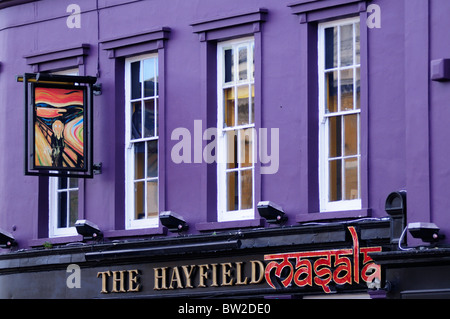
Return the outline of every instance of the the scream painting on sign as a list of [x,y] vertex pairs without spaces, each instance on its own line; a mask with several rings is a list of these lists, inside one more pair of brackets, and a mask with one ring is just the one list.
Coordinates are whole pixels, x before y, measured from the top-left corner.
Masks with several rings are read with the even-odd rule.
[[33,119],[34,131],[34,167],[37,169],[41,168],[58,170],[85,169],[85,132],[84,128],[86,92],[85,88],[81,86],[61,86],[36,84],[33,89],[34,97],[34,115]]

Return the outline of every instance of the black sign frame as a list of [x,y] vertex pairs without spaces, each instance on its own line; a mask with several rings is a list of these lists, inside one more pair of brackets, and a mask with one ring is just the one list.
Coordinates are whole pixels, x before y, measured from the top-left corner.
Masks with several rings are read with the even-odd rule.
[[[22,76],[18,76],[16,81],[24,83],[25,116],[24,153],[24,174],[32,176],[46,176],[61,177],[84,178],[93,178],[94,174],[93,151],[93,100],[94,84],[97,80],[97,77],[83,76],[55,75],[44,73],[26,73]],[[83,96],[83,144],[82,165],[78,165],[73,167],[68,166],[36,165],[35,132],[36,115],[35,98],[35,92],[36,88],[61,89],[68,89],[82,92]]]

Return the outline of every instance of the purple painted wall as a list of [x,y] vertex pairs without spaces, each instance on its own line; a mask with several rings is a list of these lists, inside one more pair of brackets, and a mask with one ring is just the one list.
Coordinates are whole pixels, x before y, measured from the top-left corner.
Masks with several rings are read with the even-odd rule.
[[[122,232],[124,224],[123,63],[111,57],[102,45],[106,40],[130,36],[163,27],[170,27],[170,37],[164,44],[165,125],[163,133],[165,171],[160,172],[165,198],[161,208],[174,211],[184,216],[191,226],[189,233],[198,235],[200,229],[222,229],[216,224],[206,227],[211,220],[211,190],[215,187],[206,163],[176,164],[170,160],[170,151],[177,141],[170,141],[171,131],[184,126],[193,132],[194,120],[202,120],[205,129],[211,115],[203,108],[209,95],[205,93],[208,55],[204,43],[194,31],[193,23],[267,9],[267,13],[257,33],[260,38],[261,70],[261,128],[280,128],[279,169],[275,175],[261,175],[257,200],[270,200],[282,206],[289,217],[288,225],[339,218],[370,217],[385,217],[384,204],[389,192],[406,189],[408,193],[408,222],[424,221],[437,223],[444,233],[450,234],[450,223],[447,216],[450,205],[449,124],[450,83],[430,80],[430,64],[432,60],[450,58],[450,40],[448,36],[450,4],[449,0],[373,0],[381,9],[381,28],[368,29],[361,35],[367,39],[367,48],[362,49],[367,56],[367,74],[362,74],[367,89],[365,119],[368,128],[363,128],[364,146],[367,150],[363,175],[367,182],[363,190],[363,212],[318,214],[315,139],[314,103],[317,86],[312,80],[315,68],[310,62],[314,60],[317,42],[312,27],[316,21],[338,15],[356,6],[356,14],[367,17],[365,1],[296,1],[297,6],[288,7],[293,1],[249,0],[182,0],[127,1],[123,0],[77,0],[81,10],[81,28],[68,29],[66,8],[72,1],[44,0],[0,9],[0,157],[0,228],[12,232],[22,249],[47,242],[48,215],[45,195],[45,178],[24,176],[23,171],[23,85],[15,81],[16,75],[62,67],[60,59],[33,65],[32,58],[49,57],[43,53],[64,50],[89,43],[89,52],[67,54],[75,57],[72,63],[79,64],[80,75],[98,76],[103,88],[102,96],[95,96],[95,149],[94,162],[103,162],[103,173],[85,181],[82,188],[81,215],[99,225],[108,238],[162,234],[152,231]],[[317,6],[323,3],[331,5],[346,3],[325,11],[295,10],[303,5]],[[226,225],[238,229],[242,223]],[[249,225],[260,225],[258,220]]]

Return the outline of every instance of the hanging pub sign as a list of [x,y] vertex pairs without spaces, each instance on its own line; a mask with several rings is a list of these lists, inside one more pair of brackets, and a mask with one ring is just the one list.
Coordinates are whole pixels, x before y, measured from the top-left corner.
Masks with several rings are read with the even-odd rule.
[[32,99],[33,107],[32,134],[34,150],[33,157],[33,169],[42,169],[64,170],[68,169],[75,170],[84,170],[86,167],[86,151],[85,146],[86,136],[84,126],[86,117],[86,88],[73,86],[60,86],[32,83]]
[[20,82],[24,82],[25,92],[25,175],[38,175],[92,178],[93,174],[93,114],[92,109],[94,85],[97,77],[42,74],[33,74],[27,73],[22,77],[16,78]]

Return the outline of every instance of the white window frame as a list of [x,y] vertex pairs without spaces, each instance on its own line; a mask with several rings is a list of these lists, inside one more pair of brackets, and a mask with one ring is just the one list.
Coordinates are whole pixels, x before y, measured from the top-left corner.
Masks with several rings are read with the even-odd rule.
[[[248,84],[250,88],[255,85],[254,75],[253,58],[255,41],[253,37],[245,37],[237,39],[218,43],[217,48],[217,103],[218,107],[217,120],[218,135],[217,148],[217,207],[218,213],[217,218],[218,222],[237,221],[254,219],[255,215],[255,175],[256,139],[255,120],[252,124],[239,125],[232,127],[224,127],[224,89]],[[239,209],[232,211],[227,211],[227,186],[226,175],[227,171],[234,171],[227,168],[227,144],[226,133],[231,130],[252,129],[253,138],[252,163],[252,208],[248,209],[240,209],[241,202],[239,198]],[[234,48],[238,53],[238,48],[246,45],[249,53],[248,70],[247,68],[248,75],[246,80],[239,80],[239,71],[238,54],[234,54],[234,81],[225,84],[225,72],[224,74],[225,62],[223,57],[225,49]],[[241,191],[240,174],[238,174],[238,194],[241,199]],[[249,108],[249,119],[256,117],[251,115],[252,109],[250,101]],[[237,159],[241,158],[239,147],[238,149]],[[234,170],[239,171],[249,169],[248,167],[243,169],[239,168]],[[235,112],[235,118],[237,118],[237,106]]]
[[[78,191],[78,214],[80,209],[79,205],[80,201],[80,178],[78,181],[78,187],[74,188],[70,188],[70,179],[68,178],[67,183],[68,187],[64,189],[58,189],[59,179],[67,177],[49,177],[49,183],[48,187],[49,195],[49,238],[58,237],[75,236],[78,234],[74,226],[68,227],[58,227],[59,221],[59,215],[58,194],[61,192],[65,192],[69,193],[74,191]],[[77,67],[72,69],[68,69],[56,72],[53,72],[53,74],[64,75],[71,75],[75,76],[79,75],[79,71]],[[70,195],[68,197],[67,205],[70,205]],[[68,213],[68,207],[66,207],[66,213],[68,214],[68,218],[70,217]]]
[[79,185],[76,187],[70,187],[70,179],[74,178],[67,178],[67,188],[62,189],[58,188],[59,180],[66,177],[49,177],[49,216],[50,214],[49,223],[49,236],[53,237],[76,236],[77,234],[76,228],[74,226],[64,227],[58,227],[59,221],[59,214],[58,195],[63,192],[67,193],[67,206],[65,209],[67,216],[69,222],[70,219],[69,209],[70,205],[70,192],[78,192],[78,207],[79,205]]
[[[347,211],[362,209],[361,190],[361,108],[347,111],[340,111],[340,105],[341,101],[340,82],[337,86],[338,101],[339,107],[338,112],[334,112],[329,115],[326,112],[326,104],[325,97],[326,93],[325,82],[325,29],[332,27],[336,27],[351,24],[361,23],[359,17],[355,17],[327,22],[319,24],[318,31],[318,68],[319,90],[319,196],[320,212]],[[358,161],[358,198],[350,200],[329,201],[330,192],[329,169],[329,155],[330,151],[329,144],[329,118],[337,116],[351,115],[352,114],[358,114],[358,153],[357,157]],[[328,73],[330,70],[339,71],[344,69],[357,68],[361,68],[361,60],[359,64],[354,63],[350,66],[340,67],[340,50],[338,47],[337,51],[339,64],[337,68],[327,69]],[[353,57],[356,58],[355,33],[355,28],[353,28]],[[341,156],[335,157],[344,160],[346,157],[342,151]],[[345,174],[342,173],[342,185],[344,185]],[[356,101],[356,90],[354,90],[354,101]],[[339,34],[337,42],[340,46]],[[345,166],[342,162],[342,170]],[[348,156],[351,158],[355,158],[355,156]]]
[[[131,63],[148,59],[156,58],[155,69],[159,75],[158,62],[158,53],[151,53],[125,59],[125,211],[125,229],[132,229],[155,228],[159,227],[159,220],[158,216],[151,218],[135,219],[135,214],[134,185],[135,181],[134,177],[135,173],[134,144],[139,142],[158,141],[158,173],[156,178],[149,178],[146,176],[147,164],[144,165],[145,168],[144,177],[141,181],[145,184],[149,181],[156,181],[158,186],[157,196],[158,202],[158,211],[160,206],[159,199],[160,186],[159,179],[159,161],[160,157],[159,150],[159,136],[156,130],[154,137],[147,137],[136,139],[131,139],[131,103],[140,99],[131,100]],[[141,86],[141,96],[140,100],[145,100],[150,98],[145,98],[143,93],[144,85]],[[155,112],[155,131],[158,126],[158,116]],[[148,207],[147,202],[148,198],[145,196],[145,210]],[[155,98],[159,104],[159,94],[151,98]],[[147,161],[147,155],[144,160]],[[146,185],[143,192],[145,193]]]

